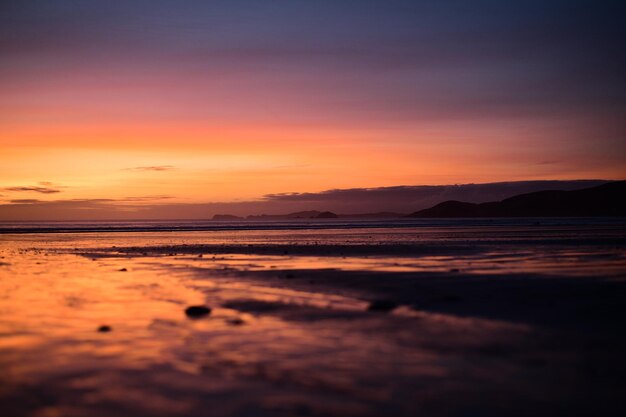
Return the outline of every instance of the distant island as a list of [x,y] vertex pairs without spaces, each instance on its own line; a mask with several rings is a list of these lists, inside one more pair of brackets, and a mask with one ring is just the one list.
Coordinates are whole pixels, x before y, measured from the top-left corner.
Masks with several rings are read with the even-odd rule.
[[216,221],[231,221],[244,220],[244,218],[239,216],[232,215],[226,214],[217,214],[213,216],[211,220]]
[[217,214],[212,217],[211,221],[239,221],[243,220],[262,221],[284,220],[305,219],[374,219],[397,218],[401,218],[406,217],[406,214],[390,212],[364,213],[358,214],[339,214],[329,211],[323,211],[312,210],[308,211],[302,211],[285,214],[272,214],[250,215],[243,217],[227,214]]
[[617,181],[594,187],[571,191],[549,190],[518,195],[498,202],[488,202],[479,204],[457,201],[446,201],[429,208],[415,212],[407,216],[414,218],[446,218],[469,217],[585,217],[608,216],[626,216],[626,181]]
[[246,217],[246,219],[251,220],[271,220],[294,219],[317,219],[338,218],[338,215],[329,211],[323,212],[313,210],[311,211],[306,211],[296,212],[288,214],[282,215],[268,215],[264,214],[260,215],[251,215]]

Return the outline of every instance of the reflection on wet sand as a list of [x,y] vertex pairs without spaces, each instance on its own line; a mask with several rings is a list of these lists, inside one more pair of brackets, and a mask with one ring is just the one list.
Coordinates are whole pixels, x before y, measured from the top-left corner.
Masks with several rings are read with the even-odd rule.
[[[348,416],[571,415],[619,415],[624,338],[619,331],[624,314],[624,251],[622,246],[555,246],[507,248],[490,244],[479,250],[455,255],[446,251],[416,256],[376,255],[370,244],[366,254],[326,256],[319,253],[279,254],[258,249],[258,245],[279,245],[275,240],[260,243],[256,234],[233,250],[226,251],[220,240],[205,245],[193,234],[171,235],[162,240],[139,234],[93,238],[75,235],[3,238],[0,263],[0,408],[12,416],[208,415],[219,416],[280,415]],[[210,306],[211,312],[189,319],[184,310],[191,305]],[[334,236],[336,242],[367,240],[371,232],[349,232],[352,236]],[[390,307],[371,309],[376,302]]]

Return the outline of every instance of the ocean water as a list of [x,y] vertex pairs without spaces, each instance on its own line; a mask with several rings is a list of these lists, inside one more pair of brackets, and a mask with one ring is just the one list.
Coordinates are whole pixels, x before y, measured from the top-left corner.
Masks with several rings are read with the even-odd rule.
[[614,225],[622,227],[626,224],[626,218],[494,218],[440,219],[403,219],[364,220],[356,219],[328,219],[322,220],[308,219],[251,221],[171,220],[121,221],[0,221],[0,234],[25,233],[101,232],[180,231],[258,230],[304,230],[377,228],[390,229],[422,227],[427,228],[465,227],[534,226],[548,227],[553,226],[596,226],[601,227]]
[[[622,331],[626,313],[626,219],[539,219],[527,219],[226,222],[81,222],[1,223],[0,228],[0,409],[9,416],[195,416],[200,415],[227,416],[413,416],[622,415],[626,340]],[[184,311],[190,305],[204,305],[213,309],[207,317],[191,320]]]

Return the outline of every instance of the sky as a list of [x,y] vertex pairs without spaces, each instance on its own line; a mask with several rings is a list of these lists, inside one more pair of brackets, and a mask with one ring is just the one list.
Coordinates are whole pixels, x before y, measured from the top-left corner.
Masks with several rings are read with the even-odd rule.
[[75,216],[66,209],[70,204],[95,213],[91,205],[112,202],[115,210],[134,212],[137,206],[173,206],[267,201],[280,194],[409,186],[507,182],[537,180],[626,179],[626,60],[622,42],[626,37],[622,2],[592,1],[339,1],[191,1],[68,1],[7,0],[0,3],[0,217],[40,205],[60,218]]

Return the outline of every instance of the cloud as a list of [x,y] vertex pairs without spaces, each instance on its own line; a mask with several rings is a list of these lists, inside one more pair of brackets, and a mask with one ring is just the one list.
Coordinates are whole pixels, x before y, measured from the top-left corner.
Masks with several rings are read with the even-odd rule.
[[54,188],[38,186],[17,186],[13,187],[5,187],[3,190],[13,192],[35,192],[45,194],[49,194],[58,193],[62,191],[60,189]]
[[145,202],[162,200],[171,199],[173,198],[173,196],[161,195],[155,195],[153,196],[129,197],[128,197],[116,200],[112,200],[110,201],[125,202]]
[[176,167],[171,165],[160,165],[158,166],[146,166],[138,167],[126,168],[123,170],[128,171],[158,171],[156,172],[163,171],[167,171],[176,169]]
[[489,201],[498,201],[514,195],[542,190],[553,189],[569,190],[594,186],[606,182],[605,180],[581,180],[577,181],[528,181],[475,184],[400,186],[373,188],[336,189],[315,193],[291,193],[269,194],[264,196],[264,200],[272,204],[280,203],[299,206],[303,209],[312,209],[336,211],[340,213],[355,213],[385,211],[405,212],[429,207],[447,200],[457,200],[477,203]]
[[11,202],[9,203],[18,204],[34,204],[42,202],[42,200],[34,199],[14,199],[9,201]]
[[119,198],[93,198],[71,199],[51,200],[29,199],[15,199],[9,200],[10,203],[17,204],[42,205],[55,206],[70,206],[77,207],[81,206],[85,207],[102,206],[118,206],[127,205],[131,206],[138,205],[144,205],[141,203],[156,202],[173,198],[172,196],[162,195],[155,195],[153,196],[135,196]]
[[144,196],[134,196],[116,199],[76,199],[47,201],[32,199],[11,200],[9,204],[0,204],[0,220],[69,220],[190,219],[209,219],[215,214],[230,214],[242,216],[253,214],[282,214],[305,210],[327,210],[342,214],[372,213],[386,211],[401,213],[408,213],[432,206],[445,200],[460,200],[470,202],[496,201],[522,193],[551,189],[574,190],[593,186],[608,182],[604,180],[580,180],[578,181],[530,181],[431,186],[426,185],[326,190],[318,193],[287,193],[266,195],[263,199],[254,201],[228,202],[186,203],[165,202],[173,197],[164,195]]

